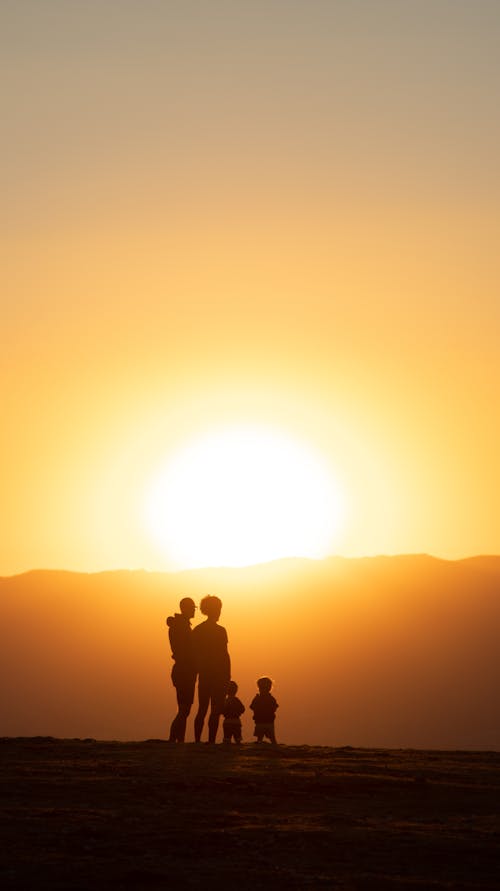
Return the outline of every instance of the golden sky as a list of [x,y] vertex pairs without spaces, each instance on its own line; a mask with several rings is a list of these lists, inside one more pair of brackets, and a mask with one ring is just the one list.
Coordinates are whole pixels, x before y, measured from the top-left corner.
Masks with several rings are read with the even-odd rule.
[[449,558],[500,551],[499,181],[500,6],[489,0],[351,0],[206,2],[21,0],[2,6],[2,307],[0,481],[0,575],[41,567],[83,570],[172,567],[144,525],[144,495],[169,455],[208,432],[236,424],[281,431],[320,454],[342,486],[348,507],[330,551],[347,556],[423,552]]

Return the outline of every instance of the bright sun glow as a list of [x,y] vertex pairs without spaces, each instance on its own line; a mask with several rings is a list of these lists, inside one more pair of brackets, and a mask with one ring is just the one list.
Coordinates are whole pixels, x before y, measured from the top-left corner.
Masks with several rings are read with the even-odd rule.
[[152,478],[146,501],[146,517],[148,528],[171,565],[177,568],[192,568],[206,566],[242,566],[289,556],[320,558],[330,554],[344,514],[344,501],[340,489],[326,463],[314,450],[281,433],[257,427],[231,427],[203,436],[188,444],[171,458]]

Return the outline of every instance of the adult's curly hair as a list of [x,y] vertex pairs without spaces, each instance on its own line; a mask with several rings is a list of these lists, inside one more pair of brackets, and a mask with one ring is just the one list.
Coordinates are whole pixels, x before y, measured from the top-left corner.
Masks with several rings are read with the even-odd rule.
[[200,611],[204,616],[218,618],[222,608],[222,602],[219,597],[212,595],[207,595],[200,600]]

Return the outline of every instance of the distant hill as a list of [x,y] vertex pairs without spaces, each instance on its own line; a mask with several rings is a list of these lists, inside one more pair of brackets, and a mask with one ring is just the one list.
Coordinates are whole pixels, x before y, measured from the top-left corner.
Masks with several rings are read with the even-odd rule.
[[[459,561],[443,561],[423,555],[353,559],[332,558],[322,561],[286,560],[244,569],[211,569],[169,574],[129,571],[84,574],[61,571],[35,571],[0,580],[0,612],[3,635],[0,683],[0,735],[43,735],[127,739],[165,737],[175,704],[169,676],[171,665],[165,617],[176,610],[180,596],[219,593],[224,603],[221,621],[228,630],[234,678],[240,683],[239,696],[247,705],[253,695],[257,676],[266,673],[275,678],[275,694],[280,704],[277,719],[277,737],[287,743],[389,747],[500,749],[500,718],[497,706],[500,671],[500,557],[476,557]],[[244,739],[253,738],[249,713],[244,716]]]

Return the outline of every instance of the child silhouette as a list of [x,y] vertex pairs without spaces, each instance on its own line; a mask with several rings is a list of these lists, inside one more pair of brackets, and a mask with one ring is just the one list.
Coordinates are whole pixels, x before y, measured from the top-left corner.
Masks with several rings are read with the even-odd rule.
[[270,693],[274,682],[268,677],[262,677],[257,680],[257,685],[259,692],[252,701],[249,708],[253,711],[255,724],[254,736],[256,736],[256,742],[261,743],[266,736],[274,746],[277,742],[276,740],[274,726],[275,714],[278,707],[276,700]]
[[223,743],[231,743],[231,739],[234,737],[235,743],[241,743],[242,739],[242,726],[240,716],[245,710],[245,708],[237,696],[238,686],[234,681],[230,681],[228,685],[228,692],[224,702],[223,713],[224,718],[223,723]]

